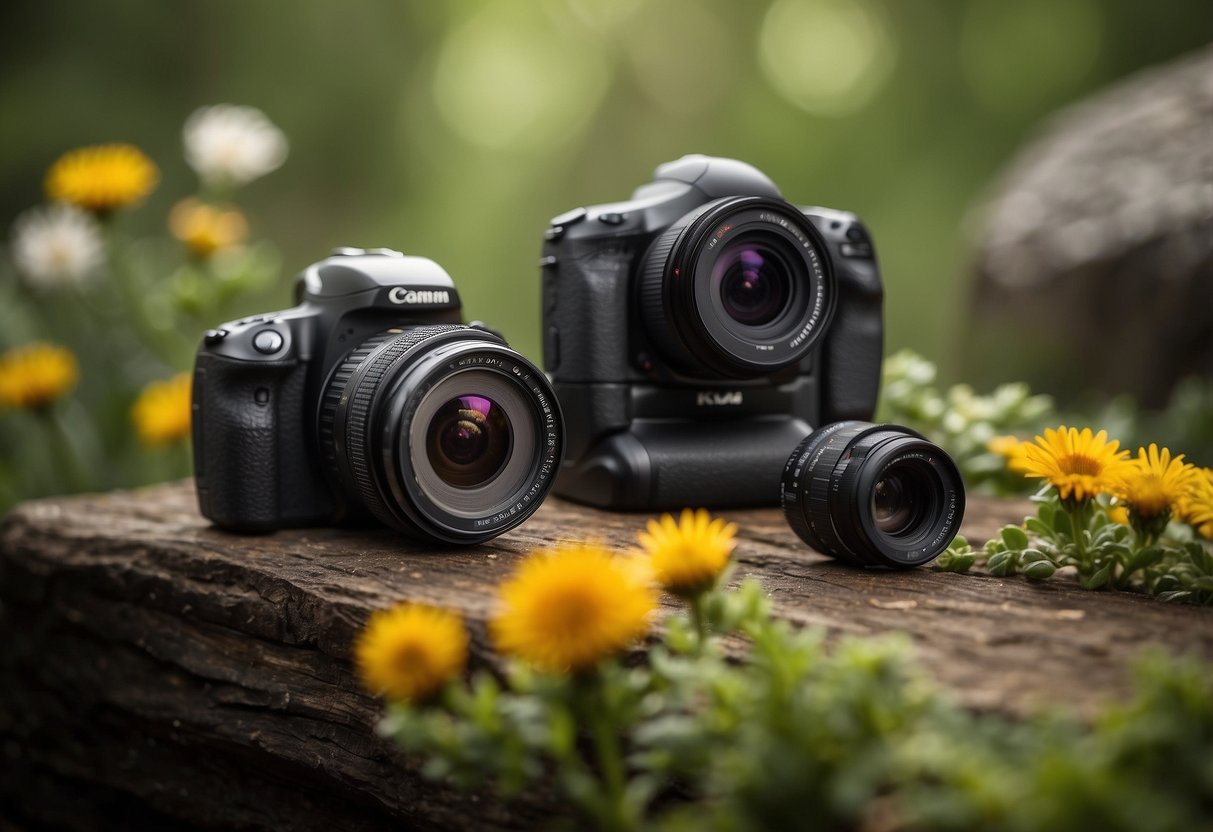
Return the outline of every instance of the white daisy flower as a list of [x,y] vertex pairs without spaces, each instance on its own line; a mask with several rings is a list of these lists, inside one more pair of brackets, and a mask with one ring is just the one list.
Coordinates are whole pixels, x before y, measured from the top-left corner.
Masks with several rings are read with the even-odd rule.
[[95,275],[104,261],[104,242],[100,226],[93,217],[76,208],[66,204],[55,204],[50,206],[31,209],[18,217],[13,226],[13,258],[17,267],[34,286],[53,287],[82,282]]
[[244,184],[271,172],[283,164],[288,152],[287,138],[262,111],[253,107],[221,104],[198,109],[187,119],[183,131],[186,161],[207,184],[235,186]]

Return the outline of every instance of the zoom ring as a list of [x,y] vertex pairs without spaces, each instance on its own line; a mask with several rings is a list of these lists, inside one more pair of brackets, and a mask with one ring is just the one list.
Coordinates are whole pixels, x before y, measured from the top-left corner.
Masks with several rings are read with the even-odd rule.
[[[684,365],[689,357],[675,330],[671,315],[666,310],[664,297],[667,266],[671,252],[687,223],[683,222],[672,226],[656,239],[645,256],[644,268],[639,285],[639,306],[644,325],[657,350]],[[684,275],[678,279],[692,279],[693,275]]]
[[[370,339],[351,354],[334,376],[330,391],[338,390],[338,400],[349,397],[343,426],[334,424],[334,432],[341,431],[345,442],[346,467],[353,481],[350,485],[373,516],[385,524],[398,529],[403,528],[383,500],[372,473],[370,425],[371,408],[380,384],[399,358],[422,342],[441,334],[467,328],[460,325],[441,325],[414,328],[397,332],[388,332]],[[338,389],[337,380],[344,373],[345,380]]]

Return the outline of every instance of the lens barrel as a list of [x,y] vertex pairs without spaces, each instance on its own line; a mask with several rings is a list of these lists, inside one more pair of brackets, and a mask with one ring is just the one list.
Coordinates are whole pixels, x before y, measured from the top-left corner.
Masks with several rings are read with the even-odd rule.
[[800,538],[823,554],[858,565],[907,569],[929,562],[947,548],[959,530],[965,507],[964,485],[956,465],[947,453],[908,428],[847,420],[822,427],[805,438],[791,455],[782,475],[781,505],[790,525]]
[[333,481],[353,514],[367,513],[400,532],[426,542],[466,544],[487,540],[521,523],[537,509],[553,485],[563,447],[563,425],[555,395],[542,371],[490,332],[474,327],[445,325],[393,329],[367,339],[335,369],[322,396],[319,418],[321,449]]
[[656,348],[676,367],[691,374],[743,378],[765,375],[796,363],[807,355],[828,326],[836,303],[835,278],[824,240],[809,220],[794,206],[779,200],[749,196],[718,199],[682,217],[654,241],[645,257],[638,284],[640,317]]

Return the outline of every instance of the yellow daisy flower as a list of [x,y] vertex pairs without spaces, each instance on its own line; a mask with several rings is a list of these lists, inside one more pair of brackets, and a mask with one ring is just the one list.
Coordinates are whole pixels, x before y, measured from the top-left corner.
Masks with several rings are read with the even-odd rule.
[[499,590],[500,609],[489,625],[499,651],[514,655],[541,669],[555,672],[584,671],[609,656],[621,652],[647,632],[651,613],[656,605],[655,591],[633,558],[618,557],[597,544],[585,543],[550,551],[540,550],[527,557]]
[[1148,448],[1139,448],[1137,459],[1131,459],[1121,476],[1121,481],[1116,490],[1117,495],[1126,506],[1131,515],[1143,519],[1153,519],[1169,513],[1178,505],[1195,483],[1197,469],[1183,461],[1183,453],[1172,458],[1170,450],[1151,443]]
[[1107,516],[1113,522],[1122,525],[1130,525],[1130,520],[1127,508],[1121,504],[1116,504],[1111,506],[1107,510]]
[[364,686],[373,693],[397,701],[411,703],[421,702],[433,696],[446,682],[462,673],[467,661],[468,636],[460,618],[452,612],[425,605],[406,603],[373,614],[354,644],[355,663]]
[[1108,441],[1106,430],[1093,434],[1089,428],[1079,429],[1063,426],[1056,429],[1046,429],[1043,436],[1035,436],[1035,443],[1025,443],[1022,459],[1016,463],[1016,468],[1027,477],[1045,479],[1056,487],[1062,499],[1069,502],[1084,503],[1099,493],[1109,493],[1119,484],[1122,474],[1127,468],[1128,450],[1118,450],[1119,444],[1117,440]]
[[1199,534],[1207,539],[1213,540],[1213,469],[1204,468],[1198,470],[1194,476],[1192,486],[1181,502],[1179,508],[1179,515],[1197,530]]
[[1004,457],[1008,468],[1014,471],[1020,470],[1023,462],[1025,448],[1032,443],[1024,441],[1013,435],[1000,435],[994,437],[987,442],[987,450],[997,455]]
[[46,195],[53,200],[66,202],[99,214],[104,214],[131,205],[148,195],[158,183],[159,172],[155,164],[137,148],[129,144],[118,143],[85,147],[65,153],[49,169],[45,182]]
[[204,259],[221,250],[230,248],[243,242],[248,235],[248,226],[243,214],[237,209],[215,207],[191,198],[180,201],[172,210],[169,217],[169,230],[195,256]]
[[39,409],[47,406],[64,395],[77,383],[79,375],[78,363],[71,351],[63,347],[42,343],[33,343],[11,349],[0,356],[0,407]]
[[145,387],[132,407],[131,414],[141,441],[150,446],[164,445],[183,439],[189,435],[191,423],[191,388],[192,378],[189,373],[182,373],[166,381],[155,381]]
[[654,577],[667,591],[683,597],[693,597],[711,587],[725,568],[735,544],[736,524],[726,522],[721,518],[713,519],[707,511],[684,509],[678,522],[668,513],[659,520],[649,520],[646,532],[640,532],[639,541],[649,558]]

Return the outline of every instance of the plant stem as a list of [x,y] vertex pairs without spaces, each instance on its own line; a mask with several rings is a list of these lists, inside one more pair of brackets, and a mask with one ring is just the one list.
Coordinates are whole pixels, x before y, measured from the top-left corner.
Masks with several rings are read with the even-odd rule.
[[109,263],[112,281],[116,287],[123,305],[130,317],[129,321],[145,346],[170,368],[176,368],[180,363],[181,346],[149,316],[140,287],[136,285],[135,275],[125,256],[125,243],[118,231],[114,219],[110,217],[104,225],[106,232]]
[[598,782],[598,793],[583,806],[596,818],[600,829],[610,832],[632,832],[638,827],[626,804],[627,772],[620,743],[616,709],[610,707],[607,690],[610,683],[601,665],[591,672],[574,679],[571,703],[575,720],[588,728],[593,749],[596,768],[587,767],[579,754],[561,763],[585,768],[587,773]]
[[614,720],[606,708],[594,708],[591,714],[593,738],[604,787],[603,828],[617,832],[625,832],[634,828],[625,804],[626,773]]
[[695,655],[700,656],[704,653],[708,637],[708,628],[702,602],[703,594],[696,594],[689,599],[689,605],[691,617],[696,633],[696,642]]
[[56,470],[55,481],[65,483],[67,491],[73,493],[88,490],[88,485],[75,451],[69,439],[63,424],[49,406],[36,411],[39,420],[44,424],[49,435],[49,442],[53,463]]
[[1088,557],[1083,534],[1085,523],[1081,522],[1085,519],[1085,512],[1082,508],[1076,507],[1072,509],[1065,508],[1069,516],[1074,544],[1080,561],[1080,571],[1085,571],[1088,566]]

